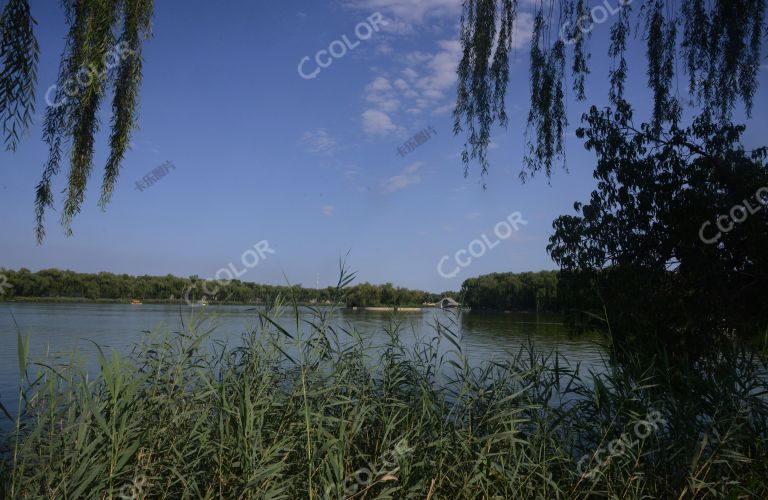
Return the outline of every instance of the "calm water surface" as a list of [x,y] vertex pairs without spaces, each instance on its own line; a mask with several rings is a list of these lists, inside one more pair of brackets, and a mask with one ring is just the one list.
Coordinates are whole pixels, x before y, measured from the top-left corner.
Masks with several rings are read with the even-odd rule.
[[[237,345],[242,333],[253,330],[258,322],[257,312],[246,306],[219,306],[193,310],[175,305],[29,304],[0,303],[0,400],[9,409],[14,408],[18,392],[17,331],[30,335],[30,359],[40,360],[47,356],[78,351],[88,367],[95,368],[96,350],[94,342],[106,349],[126,351],[147,332],[166,333],[181,331],[193,320],[205,317],[205,326],[215,327],[213,338],[227,340],[230,345]],[[604,351],[597,336],[569,336],[556,317],[518,314],[491,314],[468,312],[459,317],[462,349],[472,365],[478,365],[483,362],[507,358],[532,339],[537,350],[549,352],[555,349],[570,363],[580,362],[585,368],[599,369]],[[436,336],[433,326],[437,319],[447,325],[453,314],[439,310],[402,314],[396,320],[391,313],[341,310],[337,321],[353,327],[372,345],[383,343],[388,336],[383,332],[394,320],[400,324],[400,336],[405,344],[412,344],[417,339],[430,339]],[[295,331],[295,321],[289,312],[277,320],[290,331]],[[450,347],[446,341],[441,346]]]

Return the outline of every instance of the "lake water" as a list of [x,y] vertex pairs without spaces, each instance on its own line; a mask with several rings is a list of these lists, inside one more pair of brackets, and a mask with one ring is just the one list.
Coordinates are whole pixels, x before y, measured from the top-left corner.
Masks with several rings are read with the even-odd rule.
[[[205,316],[205,326],[215,327],[213,338],[226,340],[235,346],[244,332],[253,330],[258,323],[258,316],[251,306],[221,306],[196,309],[176,305],[28,304],[5,303],[0,305],[0,401],[9,409],[15,409],[18,391],[17,331],[30,335],[30,360],[40,360],[46,356],[78,351],[88,367],[95,368],[97,351],[94,342],[105,349],[129,350],[146,332],[169,333],[180,331],[193,320]],[[557,349],[561,356],[572,363],[580,362],[585,368],[600,370],[605,352],[597,336],[569,336],[557,317],[522,314],[493,314],[465,312],[457,319],[462,335],[461,346],[471,365],[476,365],[486,361],[506,358],[533,339],[537,350],[548,352]],[[433,326],[436,320],[446,325],[455,314],[436,309],[429,309],[419,313],[404,313],[394,319],[392,313],[343,310],[339,311],[337,321],[345,325],[354,327],[372,345],[382,344],[386,339],[385,329],[395,321],[400,323],[400,336],[406,344],[411,344],[418,338],[431,338],[436,335]],[[295,330],[295,320],[289,311],[277,320],[290,331]],[[442,346],[451,346],[445,341]],[[309,320],[309,313],[303,314]]]

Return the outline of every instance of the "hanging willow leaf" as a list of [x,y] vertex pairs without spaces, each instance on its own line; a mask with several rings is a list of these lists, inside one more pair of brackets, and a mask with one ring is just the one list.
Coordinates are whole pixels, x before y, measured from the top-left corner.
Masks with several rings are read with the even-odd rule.
[[29,129],[35,109],[35,93],[37,78],[37,64],[39,56],[39,47],[33,31],[36,22],[32,16],[27,0],[9,0],[2,12],[0,19],[0,63],[2,67],[0,74],[0,121],[2,121],[3,136],[7,151],[15,151],[19,142],[19,136]]
[[590,57],[587,47],[586,42],[591,35],[591,31],[586,34],[581,33],[579,27],[589,20],[590,14],[586,0],[578,0],[576,7],[571,9],[573,24],[570,34],[570,39],[574,42],[573,55],[573,64],[571,69],[574,80],[573,89],[578,100],[582,101],[586,99],[585,83],[587,76],[590,72],[588,61]]
[[[546,172],[547,178],[551,176],[554,160],[564,157],[563,135],[568,124],[565,106],[564,78],[565,74],[565,43],[561,40],[556,41],[551,51],[544,48],[546,44],[545,21],[543,9],[539,9],[534,22],[533,38],[531,44],[531,106],[528,116],[528,133],[534,132],[536,139],[528,142],[528,151],[524,161],[532,175],[543,168]],[[527,178],[527,173],[523,171],[520,176],[524,182]]]
[[78,16],[83,15],[82,19],[75,20],[78,25],[82,24],[85,30],[77,35],[83,38],[83,43],[78,45],[79,53],[75,55],[79,64],[76,71],[67,76],[82,86],[74,100],[77,103],[70,108],[72,124],[71,136],[72,144],[70,155],[71,164],[68,179],[68,190],[61,218],[61,223],[67,233],[71,235],[71,223],[73,218],[79,211],[84,200],[86,185],[93,163],[95,136],[99,128],[97,114],[105,91],[106,59],[109,51],[115,44],[112,28],[118,16],[119,2],[102,0],[97,2],[81,2],[84,6]]
[[122,52],[121,63],[118,70],[112,109],[113,113],[112,126],[112,133],[110,139],[111,152],[105,169],[102,190],[102,194],[99,204],[103,211],[109,202],[119,173],[120,165],[130,142],[131,133],[135,124],[142,73],[141,40],[142,34],[149,31],[152,11],[152,0],[135,1],[126,11],[124,27],[120,44]]
[[46,210],[54,207],[52,181],[59,173],[62,160],[68,152],[70,166],[61,222],[67,234],[71,234],[72,220],[79,212],[85,199],[87,183],[93,168],[95,137],[99,130],[98,112],[105,96],[111,88],[113,93],[110,145],[110,154],[104,171],[102,191],[99,205],[103,210],[109,202],[135,123],[138,104],[138,93],[142,75],[141,46],[144,39],[148,38],[153,7],[153,0],[98,0],[86,1],[67,0],[63,3],[69,28],[66,46],[62,54],[54,101],[46,108],[43,138],[49,148],[49,156],[41,181],[36,188],[36,235],[39,244],[45,237],[44,219]]
[[[727,123],[740,100],[751,115],[762,58],[762,46],[768,31],[766,20],[767,0],[617,0],[613,2],[590,2],[586,0],[540,0],[522,3],[499,0],[466,0],[463,4],[461,39],[463,54],[458,70],[458,92],[454,118],[456,135],[466,129],[467,140],[462,157],[467,175],[471,161],[479,161],[483,178],[488,172],[487,152],[493,125],[507,126],[506,113],[499,107],[508,88],[508,76],[488,69],[496,37],[500,47],[506,35],[513,32],[519,5],[534,6],[535,12],[530,60],[531,95],[525,164],[527,170],[521,173],[522,179],[543,169],[549,178],[558,162],[565,164],[563,140],[568,121],[565,111],[565,61],[569,56],[576,100],[586,100],[586,78],[590,73],[591,52],[586,42],[600,21],[593,22],[592,13],[601,9],[606,19],[613,17],[607,54],[609,61],[609,99],[617,108],[624,105],[626,84],[631,69],[626,57],[633,24],[646,44],[646,72],[653,99],[653,118],[649,134],[659,134],[664,124],[675,124],[683,113],[683,104],[675,87],[678,62],[688,75],[689,98],[684,100],[701,115],[721,124]],[[678,27],[682,27],[682,37],[678,36]]]
[[610,35],[611,43],[609,49],[608,54],[612,61],[612,67],[609,73],[610,81],[611,85],[609,93],[609,99],[615,105],[624,101],[625,86],[628,74],[628,64],[625,57],[628,37],[630,32],[629,17],[631,13],[631,5],[629,3],[622,5],[617,22],[612,26]]
[[478,159],[484,175],[488,166],[486,152],[489,145],[492,125],[497,122],[505,126],[508,120],[505,107],[505,99],[509,76],[509,53],[513,46],[514,23],[516,18],[517,0],[501,0],[498,4],[498,13],[496,0],[467,0],[465,4],[465,10],[461,22],[461,37],[463,52],[458,69],[459,78],[457,103],[454,113],[454,133],[459,134],[465,126],[469,135],[462,154],[465,165],[469,165],[470,159]]
[[675,23],[667,19],[664,14],[664,6],[662,0],[656,0],[647,21],[648,45],[647,49],[648,67],[648,84],[654,93],[653,118],[651,124],[654,134],[658,136],[664,123],[670,122],[675,124],[680,114],[677,102],[671,95],[671,88],[674,77],[674,56],[676,48],[676,28]]

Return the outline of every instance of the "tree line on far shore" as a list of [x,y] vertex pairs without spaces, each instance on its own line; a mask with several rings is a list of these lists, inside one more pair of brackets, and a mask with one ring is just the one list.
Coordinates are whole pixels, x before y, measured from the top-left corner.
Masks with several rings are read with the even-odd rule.
[[[22,298],[55,299],[78,299],[98,301],[126,301],[131,300],[164,301],[200,300],[204,297],[211,302],[266,303],[279,295],[304,303],[324,303],[331,300],[334,287],[320,288],[307,288],[300,285],[285,286],[251,283],[235,280],[225,284],[203,280],[196,276],[185,278],[170,275],[162,276],[131,276],[126,274],[100,273],[81,273],[56,269],[45,269],[35,272],[23,268],[19,270],[0,270],[11,287],[6,289],[0,300],[12,300]],[[361,283],[347,288],[344,300],[349,307],[416,306],[435,303],[446,297],[461,301],[465,305],[479,310],[498,311],[558,311],[560,307],[557,296],[557,271],[543,271],[536,273],[495,273],[465,280],[460,292],[449,291],[434,293],[400,287],[387,283],[380,285]]]
[[[285,286],[251,283],[234,280],[225,284],[202,280],[197,275],[186,278],[172,276],[134,276],[104,272],[96,273],[79,273],[67,270],[47,269],[34,272],[23,268],[19,270],[0,270],[9,284],[0,300],[28,299],[79,299],[93,301],[125,301],[132,300],[161,301],[206,300],[214,302],[249,303],[267,303],[279,295],[304,303],[325,303],[331,300],[334,287],[320,288],[307,288],[300,285]],[[495,273],[465,280],[460,292],[448,291],[437,293],[398,287],[390,283],[378,285],[365,282],[347,288],[344,298],[345,305],[364,307],[389,306],[416,306],[435,303],[447,296],[477,310],[502,311],[559,311],[556,271],[517,273]]]
[[555,312],[560,311],[561,305],[558,299],[558,271],[542,271],[541,272],[509,273],[494,273],[465,280],[461,289],[464,305],[468,306],[475,310],[510,311],[540,311]]
[[[184,278],[171,275],[161,276],[134,276],[104,272],[96,273],[79,273],[67,270],[49,269],[34,272],[23,268],[17,271],[0,269],[0,274],[5,276],[10,287],[5,288],[0,300],[12,300],[21,298],[44,299],[79,299],[93,301],[121,301],[136,300],[168,302],[190,300],[197,301],[204,298],[212,302],[251,303],[266,303],[278,296],[304,303],[325,303],[331,300],[336,287],[318,288],[309,288],[298,285],[284,286],[252,283],[235,280],[225,283],[203,280],[196,276]],[[457,292],[446,292],[439,294],[397,287],[390,283],[379,285],[364,283],[347,288],[345,296],[346,304],[352,306],[413,306],[436,302],[445,297],[458,298]]]

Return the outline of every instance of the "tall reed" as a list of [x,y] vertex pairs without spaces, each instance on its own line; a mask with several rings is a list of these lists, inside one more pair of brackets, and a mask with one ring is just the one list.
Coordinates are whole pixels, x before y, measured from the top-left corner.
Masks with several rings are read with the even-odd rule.
[[[213,339],[200,323],[187,324],[183,331],[159,337],[148,335],[128,354],[99,352],[99,372],[91,378],[76,355],[65,361],[29,361],[24,338],[20,334],[19,349],[23,382],[18,416],[3,410],[15,425],[3,441],[0,487],[3,498],[432,498],[716,498],[768,498],[768,413],[765,360],[737,349],[688,368],[684,376],[664,377],[672,371],[661,356],[647,365],[607,364],[603,373],[585,373],[579,365],[571,366],[556,352],[540,353],[532,342],[502,361],[470,366],[463,349],[458,321],[435,318],[434,335],[406,345],[401,339],[402,327],[394,318],[383,345],[371,345],[366,337],[340,321],[334,309],[311,309],[311,319],[303,321],[298,308],[288,297],[254,313],[257,325],[234,347]],[[664,422],[641,439],[635,436],[636,425],[656,410]],[[343,272],[336,293],[341,294],[352,278]],[[294,317],[290,328],[278,320],[288,310]],[[622,434],[631,439],[617,446]]]

